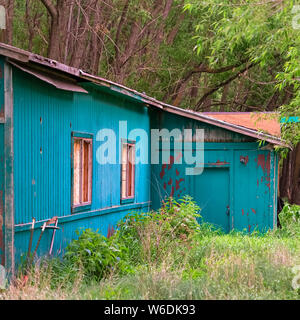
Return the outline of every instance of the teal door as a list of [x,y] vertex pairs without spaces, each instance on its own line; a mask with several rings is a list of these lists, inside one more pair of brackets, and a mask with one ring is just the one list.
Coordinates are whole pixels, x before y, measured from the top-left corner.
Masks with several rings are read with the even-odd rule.
[[230,186],[229,179],[229,168],[211,167],[206,167],[201,175],[195,176],[194,193],[194,198],[197,202],[201,209],[201,215],[204,221],[211,223],[218,227],[222,228],[224,232],[230,232],[230,220],[229,216],[230,212],[229,204],[230,206],[229,193]]

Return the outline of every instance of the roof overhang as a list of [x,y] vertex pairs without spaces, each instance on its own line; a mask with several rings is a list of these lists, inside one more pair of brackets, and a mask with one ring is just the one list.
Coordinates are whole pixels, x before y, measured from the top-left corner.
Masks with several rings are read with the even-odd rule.
[[76,92],[87,93],[89,92],[79,86],[75,80],[71,78],[63,77],[58,74],[52,74],[45,71],[47,70],[42,70],[32,67],[34,66],[29,66],[11,61],[9,59],[9,63],[21,70],[36,77],[37,78],[51,85],[52,85],[58,89],[62,90]]
[[[285,141],[276,136],[234,124],[199,113],[191,110],[179,108],[162,102],[150,97],[145,94],[100,77],[89,74],[79,69],[71,67],[54,60],[23,50],[19,49],[15,47],[0,43],[0,55],[8,57],[14,60],[14,63],[22,61],[24,69],[24,64],[28,64],[32,63],[52,70],[56,70],[60,75],[64,74],[77,80],[90,81],[100,86],[104,86],[115,92],[135,99],[149,107],[153,107],[168,112],[216,126],[264,141],[268,142],[274,145],[291,148]],[[58,81],[54,81],[52,76],[51,81],[53,85],[58,85]],[[35,76],[38,76],[38,72],[35,71]],[[28,67],[27,65],[26,72],[29,72]],[[48,82],[50,81],[48,76],[47,78]],[[71,90],[70,89],[65,88],[64,90]]]
[[261,140],[268,142],[272,144],[284,147],[291,148],[285,141],[278,137],[262,132],[244,127],[240,126],[217,119],[208,116],[191,110],[182,109],[177,107],[171,106],[165,106],[164,109],[165,111],[180,115],[189,118],[203,122],[223,128],[232,131],[245,135]]

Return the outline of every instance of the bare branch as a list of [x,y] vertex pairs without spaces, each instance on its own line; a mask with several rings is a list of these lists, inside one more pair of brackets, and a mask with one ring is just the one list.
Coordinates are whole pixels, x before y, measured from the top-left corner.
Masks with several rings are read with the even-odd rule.
[[217,91],[222,87],[226,85],[231,82],[237,78],[242,74],[247,71],[251,68],[257,64],[258,63],[250,63],[252,64],[248,65],[237,73],[229,78],[225,81],[219,84],[215,87],[211,89],[210,89],[203,95],[199,101],[196,106],[196,110],[200,109],[199,108],[210,95]]
[[51,0],[41,0],[44,5],[53,19],[57,18],[58,13],[56,8],[52,2]]

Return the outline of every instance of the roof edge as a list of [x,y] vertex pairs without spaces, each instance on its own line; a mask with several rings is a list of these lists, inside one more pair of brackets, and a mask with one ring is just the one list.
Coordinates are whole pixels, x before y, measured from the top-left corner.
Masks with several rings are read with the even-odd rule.
[[49,68],[52,68],[77,77],[94,83],[100,85],[108,87],[113,90],[129,96],[138,98],[138,100],[147,104],[165,111],[204,122],[221,127],[225,129],[256,138],[260,140],[264,140],[273,144],[285,147],[292,148],[285,141],[278,137],[261,132],[241,126],[235,125],[222,120],[210,117],[204,114],[199,113],[186,109],[179,108],[157,100],[144,94],[120,84],[114,82],[85,72],[83,70],[72,67],[51,59],[2,43],[0,43],[0,54],[7,57],[26,63],[31,61]]

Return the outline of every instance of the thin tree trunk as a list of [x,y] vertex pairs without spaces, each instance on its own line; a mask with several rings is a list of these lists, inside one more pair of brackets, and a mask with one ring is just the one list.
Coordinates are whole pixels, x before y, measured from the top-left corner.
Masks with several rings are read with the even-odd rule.
[[0,3],[5,9],[6,11],[6,26],[5,30],[1,30],[0,35],[1,33],[1,38],[0,40],[5,43],[12,45],[13,41],[13,24],[14,8],[15,4],[14,0],[1,0]]
[[69,14],[67,28],[66,40],[65,42],[64,57],[63,61],[66,65],[68,58],[69,44],[71,32],[71,26],[73,13],[74,5],[74,0],[72,0],[70,4],[69,10]]
[[287,198],[290,203],[296,204],[300,205],[300,143],[293,149],[295,150],[290,151],[286,159],[283,160],[283,167],[281,172],[280,181],[280,198]]

